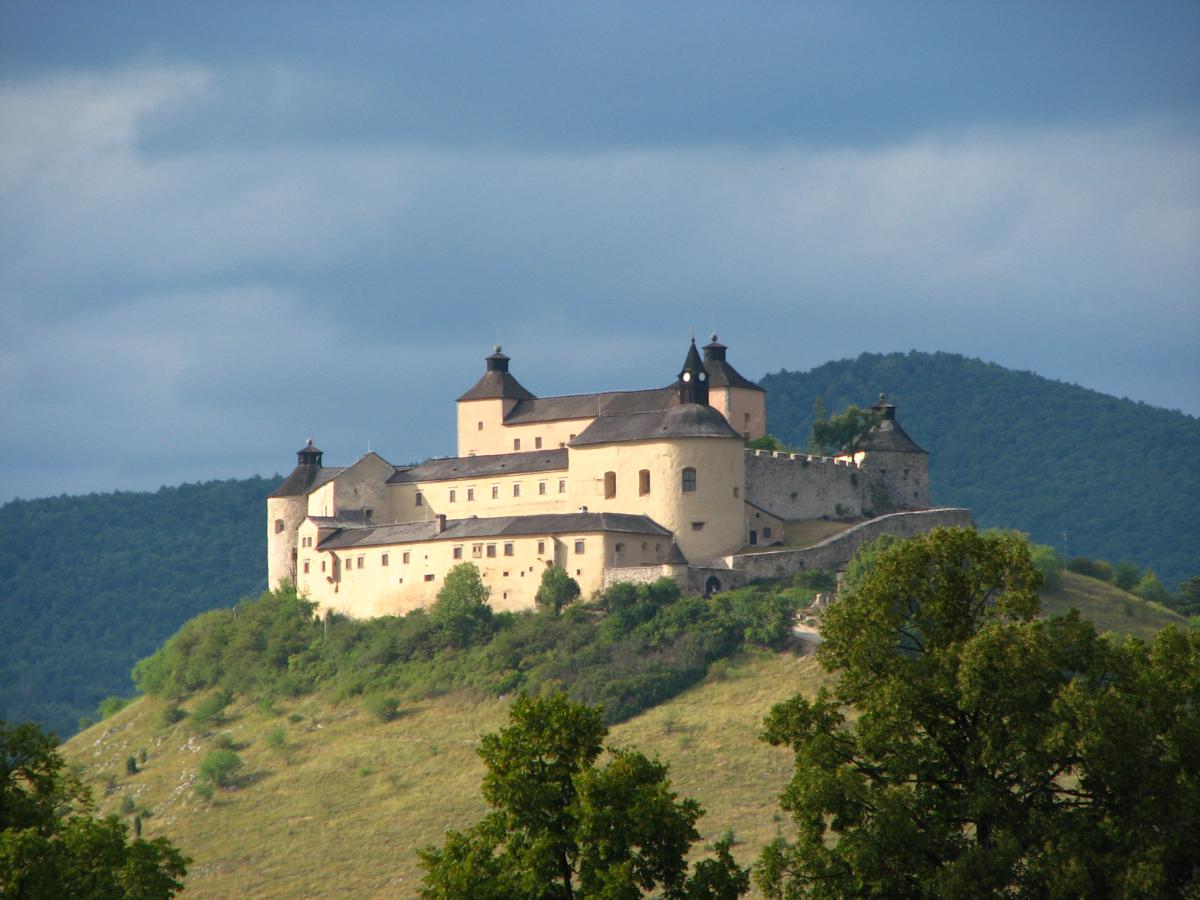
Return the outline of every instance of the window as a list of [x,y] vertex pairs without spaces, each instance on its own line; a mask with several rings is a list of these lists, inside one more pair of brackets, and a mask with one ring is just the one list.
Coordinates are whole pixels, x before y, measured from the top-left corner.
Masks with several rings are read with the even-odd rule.
[[561,494],[566,493],[566,479],[559,479],[558,484],[558,493]]
[[616,472],[609,471],[604,473],[604,495],[605,499],[610,499],[616,497]]
[[381,566],[385,567],[389,566],[390,558],[388,553],[383,553],[381,556]]
[[772,530],[770,526],[764,526],[762,529],[762,534],[765,539],[770,539],[772,536]]
[[521,438],[515,438],[513,442],[513,447],[514,451],[519,451],[521,448]]
[[496,545],[490,543],[486,545],[486,556],[489,558],[496,558]]
[[512,557],[514,554],[514,544],[510,542],[504,544],[503,552],[505,557]]
[[457,560],[461,560],[463,557],[463,546],[455,546],[452,551],[453,559]]
[[682,490],[686,493],[696,492],[697,479],[695,467],[685,467],[682,471]]
[[475,487],[467,487],[467,501],[471,502],[475,500]]
[[306,560],[303,563],[303,574],[309,574],[310,570],[310,562]]
[[424,575],[424,582],[431,582],[435,580],[435,575],[431,573]]
[[521,487],[520,483],[513,483],[513,497],[521,497]]
[[574,550],[575,554],[580,555],[584,554],[585,550],[585,540],[576,540],[574,543]]
[[285,529],[285,523],[283,519],[277,519],[274,526],[275,528],[275,533],[282,533]]
[[492,499],[498,499],[499,495],[499,485],[491,485],[491,495]]
[[364,568],[365,564],[365,556],[359,556],[357,561],[357,565],[359,569]]
[[740,488],[737,486],[733,486],[733,497],[737,499],[740,495]]
[[644,496],[650,494],[650,471],[647,469],[643,469],[639,471],[639,496]]
[[537,541],[537,553],[539,556],[544,555],[545,551],[545,541]]
[[423,505],[423,494],[419,491],[415,493],[414,501],[414,505],[418,507]]
[[547,491],[547,484],[544,480],[538,483],[538,491],[539,495],[546,495]]
[[573,441],[575,439],[576,435],[574,434],[570,434],[568,439],[569,441]]
[[744,413],[744,428],[749,431],[751,417],[749,413]]
[[410,564],[410,552],[406,551],[402,553],[402,564]]
[[483,550],[483,544],[472,544],[472,558],[481,558]]
[[485,424],[481,421],[477,421],[477,430],[482,432],[484,425]]
[[701,521],[699,522],[691,522],[691,529],[694,531],[700,531],[704,529],[705,522]]
[[326,571],[326,561],[322,559],[321,564],[321,571],[324,572]]
[[542,449],[542,437],[535,437],[534,442],[535,449]]
[[615,544],[614,549],[616,553],[623,552],[624,548],[624,544],[619,542]]
[[641,547],[641,549],[643,552],[647,551],[648,547],[648,542],[642,542]]
[[452,503],[456,502],[457,494],[456,489],[450,489],[448,493],[448,502]]

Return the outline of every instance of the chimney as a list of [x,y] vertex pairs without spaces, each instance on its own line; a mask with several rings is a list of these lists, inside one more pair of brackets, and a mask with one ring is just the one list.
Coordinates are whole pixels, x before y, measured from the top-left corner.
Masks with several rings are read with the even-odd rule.
[[446,514],[435,514],[435,534],[441,534],[445,531],[446,525]]

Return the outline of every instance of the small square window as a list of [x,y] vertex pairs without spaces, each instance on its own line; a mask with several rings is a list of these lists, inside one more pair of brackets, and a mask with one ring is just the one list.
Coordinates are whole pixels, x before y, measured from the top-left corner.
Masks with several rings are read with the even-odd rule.
[[737,499],[740,495],[740,488],[737,486],[733,486],[733,497]]
[[772,537],[772,529],[768,526],[763,526],[762,531],[763,537],[768,539]]
[[496,558],[496,544],[487,544],[486,549],[486,556],[489,558]]
[[562,494],[566,492],[566,479],[559,479],[558,484],[558,493]]
[[705,523],[702,521],[698,522],[691,522],[691,529],[694,531],[699,531],[703,530]]
[[276,519],[275,522],[275,533],[282,533],[285,529],[285,523],[283,519]]
[[455,546],[452,551],[453,559],[457,560],[461,560],[463,557],[463,546]]
[[512,557],[514,554],[514,544],[510,542],[504,544],[503,552],[505,557]]
[[539,495],[545,495],[547,492],[547,483],[543,481],[538,483],[538,491]]
[[431,582],[435,580],[435,575],[431,573],[424,575],[424,582]]
[[406,551],[402,553],[402,564],[410,564],[410,552]]
[[365,556],[359,556],[357,563],[359,569],[364,568],[365,562]]
[[502,577],[509,577],[510,573],[506,570],[502,572]]
[[542,449],[542,437],[535,437],[535,449]]
[[482,431],[484,427],[484,423],[481,421],[477,421],[477,429],[478,431]]
[[310,562],[306,560],[303,563],[303,574],[310,574]]
[[579,555],[585,552],[585,540],[576,540],[574,543],[574,550],[575,554]]
[[537,541],[537,553],[539,556],[545,554],[545,541]]
[[581,569],[576,569],[576,575],[577,577],[582,575],[582,573]]
[[381,555],[381,566],[385,567],[389,566],[389,554],[385,553]]
[[472,558],[481,558],[483,553],[483,544],[472,544]]

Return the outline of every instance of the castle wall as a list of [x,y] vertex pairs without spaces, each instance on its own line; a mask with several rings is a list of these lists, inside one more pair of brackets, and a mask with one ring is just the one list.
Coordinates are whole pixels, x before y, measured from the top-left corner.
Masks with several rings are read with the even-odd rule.
[[781,518],[753,505],[748,502],[745,506],[745,511],[747,526],[747,544],[768,545],[784,539],[786,522]]
[[277,589],[283,581],[296,582],[296,559],[297,533],[307,514],[307,498],[303,496],[288,497],[269,497],[267,503],[268,589]]
[[555,449],[565,446],[571,438],[580,433],[592,422],[593,418],[583,418],[522,424],[504,424],[504,417],[518,401],[512,400],[491,399],[471,401],[460,401],[457,405],[458,456],[487,455],[542,449]]
[[[571,450],[570,487],[572,498],[593,512],[617,512],[645,515],[674,533],[681,551],[691,562],[723,554],[746,543],[745,509],[741,495],[745,477],[742,442],[730,438],[686,438],[657,441],[641,441],[577,447]],[[685,467],[696,469],[696,491],[684,492],[681,476]],[[606,497],[606,472],[615,472],[615,495]],[[640,493],[639,472],[649,471],[650,492]]]
[[371,510],[372,521],[385,522],[392,520],[391,498],[386,481],[394,474],[394,467],[374,453],[368,453],[338,475],[327,486],[332,492],[332,514],[352,510]]
[[[562,470],[503,475],[479,479],[459,479],[392,484],[388,486],[393,522],[431,521],[436,514],[443,514],[452,519],[476,516],[483,518],[516,515],[575,512],[580,504],[570,495],[568,471]],[[422,496],[417,503],[417,493]]]
[[936,527],[974,527],[970,510],[961,508],[941,508],[939,509],[900,512],[873,518],[809,548],[760,552],[752,554],[731,555],[725,559],[729,566],[742,572],[747,579],[784,577],[803,571],[818,569],[842,569],[849,561],[858,547],[885,534],[906,538],[929,531]]
[[864,515],[863,493],[865,477],[857,466],[846,460],[756,450],[745,452],[746,500],[786,520],[827,518],[855,518]]
[[711,406],[721,412],[732,427],[747,439],[762,437],[766,432],[765,394],[763,392],[731,387],[710,387],[709,401]]
[[863,499],[864,505],[879,514],[896,510],[927,508],[930,504],[930,491],[928,475],[928,457],[921,453],[905,453],[872,450],[866,453],[862,462],[862,468],[867,477]]

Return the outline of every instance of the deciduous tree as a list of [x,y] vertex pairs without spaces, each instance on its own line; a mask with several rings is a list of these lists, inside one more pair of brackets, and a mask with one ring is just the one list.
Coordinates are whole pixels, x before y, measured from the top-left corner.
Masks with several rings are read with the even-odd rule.
[[773,709],[766,723],[765,739],[794,749],[795,771],[780,800],[796,822],[796,843],[775,842],[765,850],[755,871],[759,885],[770,897],[1171,896],[1197,888],[1200,855],[1200,630],[1165,629],[1149,647],[1131,638],[1118,645],[1100,637],[1075,614],[1060,619],[1037,620],[1039,577],[1019,536],[946,529],[888,547],[825,617],[820,661],[839,676],[836,688],[810,700],[797,696]]
[[581,592],[579,585],[562,566],[551,565],[543,571],[539,587],[535,596],[535,602],[539,608],[553,611],[556,615],[569,603],[578,598]]
[[478,568],[473,563],[465,562],[452,568],[447,574],[430,612],[431,620],[439,631],[444,643],[457,647],[466,647],[488,637],[492,633],[493,612],[487,601],[490,591],[483,582]]

